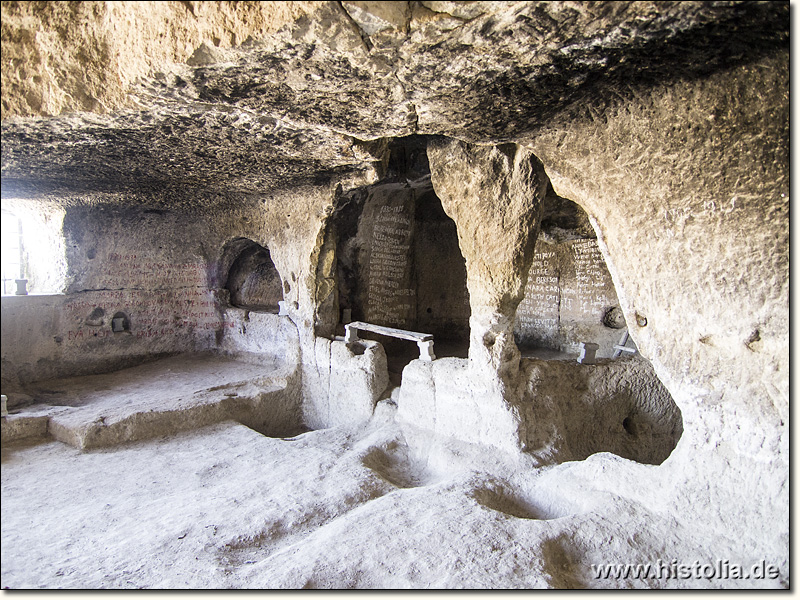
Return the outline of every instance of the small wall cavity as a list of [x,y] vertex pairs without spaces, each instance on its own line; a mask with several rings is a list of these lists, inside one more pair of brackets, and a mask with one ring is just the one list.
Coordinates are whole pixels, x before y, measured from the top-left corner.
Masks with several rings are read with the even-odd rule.
[[253,311],[279,313],[279,302],[283,300],[283,287],[280,276],[273,262],[268,249],[253,241],[245,238],[237,238],[227,244],[222,253],[221,268],[223,275],[219,280],[224,282],[224,289],[228,292],[230,305],[236,307]]

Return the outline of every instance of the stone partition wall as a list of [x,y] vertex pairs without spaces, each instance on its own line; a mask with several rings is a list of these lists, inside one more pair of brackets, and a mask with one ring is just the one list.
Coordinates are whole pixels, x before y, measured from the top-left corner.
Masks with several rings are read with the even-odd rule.
[[572,360],[551,360],[523,359],[521,370],[526,386],[520,410],[525,423],[525,450],[544,462],[561,462],[585,459],[594,453],[607,452],[642,463],[661,464],[671,455],[683,432],[681,412],[668,391],[657,377],[649,361],[637,355],[611,360],[601,360],[598,364],[584,365]]
[[385,351],[379,342],[362,340],[353,344],[346,344],[342,341],[316,337],[312,353],[306,345],[303,349],[303,373],[302,377],[303,421],[310,428],[317,429],[364,422],[372,416],[375,404],[386,388],[389,382]]

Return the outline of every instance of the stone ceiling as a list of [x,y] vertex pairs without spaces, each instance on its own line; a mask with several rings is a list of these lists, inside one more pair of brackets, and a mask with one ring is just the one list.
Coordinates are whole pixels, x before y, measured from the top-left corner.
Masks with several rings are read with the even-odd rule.
[[[26,4],[3,2],[2,198],[45,198],[56,202],[108,201],[191,205],[221,197],[262,196],[275,190],[316,183],[375,181],[385,164],[386,138],[439,134],[479,143],[524,142],[542,131],[587,115],[597,116],[610,104],[623,101],[653,84],[691,78],[756,59],[788,44],[789,2],[303,2],[271,21],[261,13],[260,29],[242,24],[254,19],[250,3],[156,3],[176,11],[175,5],[188,5],[183,12],[200,23],[192,30],[197,47],[165,54],[160,61],[142,59],[142,48],[158,47],[158,39],[142,47],[141,36],[155,36],[158,28],[75,9],[56,25]],[[103,22],[104,34],[63,37],[57,53],[42,40],[73,23]],[[131,36],[125,27],[140,27],[139,43],[129,50],[115,46],[115,62],[109,56],[109,40]],[[171,27],[162,46],[187,29],[175,12],[162,19]],[[47,103],[25,102],[23,98],[64,97],[57,115],[47,114]],[[55,61],[73,76],[48,79],[42,75]],[[95,85],[81,87],[80,69],[94,77]],[[215,34],[214,21],[228,34]],[[101,85],[105,63],[108,86]],[[137,65],[125,71],[119,65]]]

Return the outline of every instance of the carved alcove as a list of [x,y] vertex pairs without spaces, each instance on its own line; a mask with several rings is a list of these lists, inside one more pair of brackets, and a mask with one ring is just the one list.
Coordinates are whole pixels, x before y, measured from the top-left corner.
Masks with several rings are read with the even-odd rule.
[[[355,190],[343,196],[328,224],[326,243],[328,251],[335,252],[335,271],[330,274],[336,283],[328,308],[339,318],[337,333],[342,336],[345,321],[360,321],[401,329],[433,334],[436,357],[468,355],[470,306],[466,282],[466,265],[459,246],[456,224],[445,212],[432,187],[423,138],[414,137],[392,141],[388,176],[378,184]],[[391,374],[398,377],[404,366],[420,355],[414,342],[364,333],[364,337],[380,341],[386,350]]]
[[517,309],[514,332],[516,343],[524,355],[552,356],[558,353],[579,354],[581,342],[598,343],[597,357],[610,358],[627,327],[621,311],[614,284],[597,242],[597,237],[586,212],[576,203],[557,195],[549,184],[544,204],[540,234],[537,239],[533,263],[529,272],[524,297]]
[[228,243],[224,249],[220,267],[220,281],[224,282],[223,287],[228,293],[231,306],[257,312],[268,312],[277,314],[279,310],[279,302],[283,300],[283,289],[280,275],[272,260],[268,249],[254,241],[246,238],[237,238]]
[[[649,361],[640,355],[628,334],[628,325],[622,312],[614,285],[588,214],[579,204],[559,196],[548,184],[540,230],[523,300],[517,308],[514,335],[522,356],[521,368],[529,382],[523,401],[529,448],[534,453],[545,448],[560,456],[559,460],[582,460],[598,452],[609,452],[644,464],[660,464],[670,456],[683,432],[683,418],[670,393],[658,379]],[[598,344],[597,358],[589,364],[577,363],[581,343]],[[558,441],[549,447],[550,426],[558,430]],[[623,344],[628,350],[618,350]]]

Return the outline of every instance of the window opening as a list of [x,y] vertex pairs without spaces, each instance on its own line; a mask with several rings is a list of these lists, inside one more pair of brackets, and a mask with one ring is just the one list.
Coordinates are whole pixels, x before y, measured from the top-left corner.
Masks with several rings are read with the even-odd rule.
[[24,280],[24,261],[22,237],[22,224],[20,219],[11,212],[3,210],[1,218],[2,226],[2,295],[13,295],[17,293],[18,289],[17,281]]

